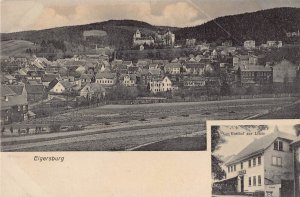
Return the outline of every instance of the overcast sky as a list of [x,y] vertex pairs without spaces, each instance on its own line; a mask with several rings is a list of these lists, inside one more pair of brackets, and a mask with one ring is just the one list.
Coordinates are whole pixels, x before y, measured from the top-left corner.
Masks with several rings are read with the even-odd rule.
[[253,135],[236,135],[225,136],[224,139],[227,141],[219,146],[221,148],[214,152],[214,154],[222,156],[225,158],[231,155],[235,155],[238,153],[256,139],[258,139],[275,131],[275,126],[277,126],[279,130],[279,131],[288,133],[295,136],[295,140],[296,138],[294,124],[291,124],[287,122],[286,124],[280,124],[276,125],[272,124],[272,125],[268,124],[268,129],[261,132],[262,135],[254,135],[255,131],[256,133],[257,129],[252,129],[249,131],[240,128],[236,128],[228,126],[221,126],[220,129],[221,130],[225,133],[231,134],[229,133],[234,132],[251,132],[253,133]]
[[227,15],[231,15],[240,13],[249,12],[277,7],[300,7],[300,0],[1,0],[1,32],[11,32],[27,30],[36,30],[61,26],[84,24],[103,21],[111,19],[131,19],[143,21],[156,25],[161,25],[182,27],[198,25],[217,17]]

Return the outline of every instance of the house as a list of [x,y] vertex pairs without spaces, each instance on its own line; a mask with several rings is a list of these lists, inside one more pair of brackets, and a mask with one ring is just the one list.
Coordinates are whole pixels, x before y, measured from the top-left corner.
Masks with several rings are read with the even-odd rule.
[[42,83],[45,87],[48,87],[51,81],[55,80],[53,79],[58,79],[60,80],[61,78],[59,74],[46,74],[44,75],[43,75],[41,79]]
[[50,89],[51,94],[52,93],[59,94],[70,92],[74,91],[73,90],[73,87],[76,86],[68,81],[64,81],[62,80],[60,81],[59,81],[54,85],[52,89]]
[[[27,119],[28,105],[27,99],[25,94],[24,89],[23,89],[21,94],[18,94],[11,89],[6,85],[1,84],[1,119],[0,117],[1,124],[10,124],[14,122],[19,122],[23,121]],[[18,89],[18,93],[20,93],[19,91]]]
[[97,73],[96,77],[95,78],[96,81],[95,82],[102,85],[108,86],[112,86],[116,84],[117,80],[117,74],[115,73],[109,73],[103,72],[105,73]]
[[276,64],[273,65],[273,82],[276,83],[294,83],[297,75],[298,67],[291,62],[285,59],[280,62]]
[[186,39],[186,44],[185,42],[186,46],[191,47],[195,46],[196,42],[196,39],[194,38],[190,39]]
[[184,68],[186,73],[188,74],[199,75],[203,75],[205,71],[205,64],[196,62],[194,63],[188,62],[190,63],[185,63],[183,67]]
[[244,48],[248,49],[252,49],[255,48],[255,41],[253,40],[246,40],[248,41],[244,41]]
[[282,41],[267,41],[266,45],[268,46],[266,47],[272,48],[277,47],[275,48],[279,48],[283,46]]
[[151,92],[156,93],[161,92],[172,91],[178,88],[174,87],[176,86],[172,86],[172,81],[166,76],[162,78],[152,79],[149,83],[149,87]]
[[82,74],[80,77],[81,84],[84,85],[88,83],[90,83],[94,82],[94,76],[90,74]]
[[124,74],[126,75],[121,75],[120,78],[120,80],[124,86],[135,86],[137,82],[137,76],[134,74]]
[[272,68],[263,66],[264,65],[243,65],[245,66],[240,66],[238,70],[240,70],[240,73],[238,73],[238,78],[240,78],[240,82],[243,84],[268,84],[272,82]]
[[16,78],[9,74],[1,74],[1,84],[8,84],[6,85],[11,84],[16,84],[17,80],[16,82]]
[[33,85],[29,84],[25,84],[25,88],[27,92],[27,98],[29,103],[32,103],[40,101],[48,98],[48,94],[44,85],[40,84]]
[[144,44],[149,45],[154,44],[154,40],[152,36],[148,36],[142,35],[139,29],[136,29],[138,30],[134,33],[133,38],[133,46],[137,46],[144,45]]
[[204,87],[206,83],[206,81],[205,77],[189,77],[184,79],[184,83],[183,86],[186,87]]
[[182,66],[180,63],[176,62],[173,62],[169,63],[164,66],[164,69],[165,73],[174,74],[180,74]]
[[294,196],[292,197],[296,197],[300,196],[300,128],[298,124],[297,126],[295,126],[296,131],[296,135],[297,137],[291,144],[292,150],[293,148],[294,162],[294,187],[295,185],[294,192]]
[[256,192],[260,192],[267,196],[277,197],[284,196],[294,196],[291,194],[294,178],[293,157],[293,153],[290,147],[290,143],[297,137],[287,133],[279,131],[277,127],[276,127],[274,132],[254,140],[247,146],[225,164],[226,179],[215,183],[214,185],[223,186],[224,192],[229,191],[233,193],[240,193],[253,194]]
[[93,83],[87,83],[80,91],[80,96],[87,98],[104,98],[106,94],[106,90],[105,89],[101,84]]

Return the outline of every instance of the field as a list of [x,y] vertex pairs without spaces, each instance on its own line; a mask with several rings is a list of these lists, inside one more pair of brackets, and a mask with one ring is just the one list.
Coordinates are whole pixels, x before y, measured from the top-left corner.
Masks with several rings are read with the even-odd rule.
[[16,56],[14,57],[22,56],[26,56],[29,55],[25,53],[26,49],[30,48],[33,49],[37,47],[34,43],[28,41],[22,40],[11,40],[7,41],[1,41],[1,53],[0,51],[1,56]]
[[[107,105],[99,107],[83,109],[62,114],[56,116],[37,119],[31,122],[27,122],[28,125],[45,124],[60,124],[63,126],[69,126],[80,125],[81,129],[77,131],[69,131],[54,133],[46,133],[35,135],[13,137],[5,136],[2,140],[2,151],[93,151],[134,150],[158,150],[155,146],[162,150],[203,150],[203,144],[206,148],[206,141],[203,136],[205,133],[205,124],[206,120],[229,119],[253,119],[272,114],[267,118],[300,118],[296,111],[293,113],[293,117],[285,116],[288,112],[283,113],[284,109],[299,108],[298,98],[269,98],[267,99],[250,99],[226,101],[217,101],[182,103],[168,103],[133,105]],[[283,116],[276,115],[278,110]],[[194,144],[198,140],[200,144]]]

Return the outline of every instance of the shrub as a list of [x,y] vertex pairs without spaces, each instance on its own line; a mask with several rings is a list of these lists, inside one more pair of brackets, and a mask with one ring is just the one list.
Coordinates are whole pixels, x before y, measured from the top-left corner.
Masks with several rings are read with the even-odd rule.
[[106,122],[103,124],[107,125],[111,125],[111,123],[110,122]]
[[61,126],[60,124],[52,124],[49,126],[50,132],[60,132]]

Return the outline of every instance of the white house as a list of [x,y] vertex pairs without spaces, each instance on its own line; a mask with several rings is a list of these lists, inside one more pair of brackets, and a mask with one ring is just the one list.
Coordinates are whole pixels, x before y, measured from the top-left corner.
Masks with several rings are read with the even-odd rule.
[[71,91],[73,89],[74,85],[71,83],[67,81],[60,81],[56,83],[52,89],[50,89],[50,92],[58,94],[64,93],[68,91]]
[[255,41],[253,40],[248,40],[244,42],[244,48],[248,49],[252,49],[255,48]]
[[95,82],[99,84],[110,86],[112,86],[116,84],[117,77],[116,73],[112,73],[104,72],[102,73],[97,73],[96,78],[95,76],[96,81]]
[[216,184],[225,186],[225,189],[231,190],[232,192],[239,193],[245,193],[252,194],[256,192],[261,192],[265,194],[265,196],[280,197],[280,192],[286,190],[286,184],[293,184],[294,177],[293,158],[293,154],[289,144],[297,137],[290,134],[279,131],[277,127],[276,127],[274,132],[270,134],[257,139],[252,142],[236,155],[226,163],[225,162],[226,179],[215,183]]
[[166,75],[166,77],[158,79],[152,79],[149,83],[150,91],[154,93],[161,92],[172,91],[178,88],[175,88],[177,87],[172,86],[172,82]]

